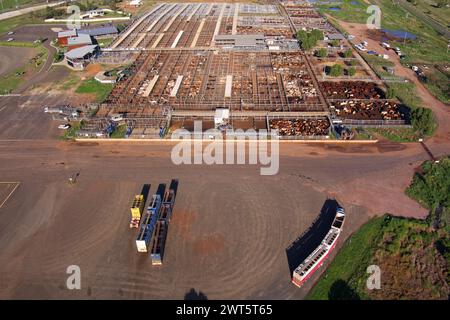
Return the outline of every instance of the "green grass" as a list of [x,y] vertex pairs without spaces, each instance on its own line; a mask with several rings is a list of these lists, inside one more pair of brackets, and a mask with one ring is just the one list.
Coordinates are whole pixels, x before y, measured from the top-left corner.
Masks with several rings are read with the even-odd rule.
[[[374,250],[374,246],[380,236],[381,230],[384,223],[384,218],[373,218],[368,222],[362,226],[360,230],[350,237],[345,243],[340,251],[316,285],[312,289],[309,293],[306,298],[310,300],[326,300],[329,298],[330,290],[336,281],[343,280],[349,285],[356,288],[360,287],[365,283],[360,283],[366,274],[366,269],[371,263],[371,258]],[[358,295],[362,298],[366,297],[364,291],[359,290]]]
[[117,126],[115,130],[111,133],[110,137],[113,138],[124,138],[127,129],[127,125],[126,124],[122,124],[122,125]]
[[36,47],[40,45],[39,43],[30,42],[16,41],[14,39],[14,41],[7,42],[9,41],[0,41],[0,46],[15,47]]
[[405,30],[414,34],[419,38],[417,40],[408,42],[408,40],[404,46],[402,39],[396,43],[401,46],[402,50],[406,55],[406,60],[403,62],[415,62],[424,61],[422,62],[440,63],[446,61],[450,61],[450,59],[446,51],[447,49],[447,42],[445,38],[440,35],[433,29],[417,18],[409,14],[399,6],[395,5],[391,0],[372,0],[373,3],[380,5],[383,15],[381,23],[382,23],[382,28]]
[[[410,185],[406,190],[406,194],[431,210],[431,214],[424,220],[395,217],[388,215],[372,218],[347,240],[328,268],[308,294],[307,299],[321,300],[330,299],[384,299],[388,300],[399,299],[410,299],[414,300],[431,299],[440,299],[447,300],[450,293],[449,287],[445,285],[450,281],[448,270],[450,258],[450,157],[444,157],[438,164],[428,160],[421,165],[421,173],[415,174]],[[381,271],[381,288],[377,290],[368,290],[366,285],[369,275],[365,269],[370,265],[378,265]],[[442,205],[442,212],[439,216],[435,209]]]
[[36,24],[43,23],[43,18],[40,17],[40,14],[43,14],[44,10],[40,10],[33,13],[22,15],[8,19],[4,20],[0,20],[0,34],[3,34],[22,26],[29,24]]
[[432,68],[430,65],[430,69],[426,70],[425,68],[425,72],[427,80],[424,84],[438,99],[445,103],[450,104],[450,73],[445,73],[433,66]]
[[417,95],[415,91],[415,85],[412,83],[400,83],[392,82],[387,84],[388,88],[392,89],[394,93],[394,94],[401,102],[407,106],[412,109],[416,109],[422,105],[422,101],[421,100]]
[[444,25],[444,26],[449,24],[450,8],[448,7],[436,8],[435,6],[437,1],[435,0],[418,0],[417,3],[416,8],[421,11],[423,12],[431,18]]
[[442,158],[439,163],[434,163],[430,161],[426,162],[422,165],[422,174],[416,173],[411,184],[406,190],[406,194],[424,206],[430,209],[437,207],[440,204],[450,208],[450,158]]
[[112,37],[108,37],[110,38],[97,39],[97,41],[101,48],[102,47],[107,47],[108,45],[112,43],[112,41],[116,38]]
[[357,130],[355,135],[355,139],[358,140],[373,140],[374,138],[372,134],[366,130]]
[[67,80],[61,85],[61,89],[64,90],[68,90],[76,86],[78,87],[80,80],[77,76],[72,76],[74,77],[69,77],[71,78]]
[[25,80],[29,74],[33,74],[41,68],[44,64],[47,58],[48,53],[47,49],[42,46],[37,44],[33,46],[35,54],[33,58],[25,62],[22,66],[18,68],[6,75],[0,77],[0,94],[7,94],[12,92],[20,86]]
[[26,72],[25,71],[25,67],[22,67],[15,70],[9,74],[0,78],[0,94],[8,94],[15,90],[18,86],[22,83],[24,75],[21,75],[17,76],[16,73]]
[[[366,12],[367,5],[361,0],[344,0],[341,2],[326,4],[321,4],[317,5],[320,12],[329,14],[338,19],[341,20],[354,23],[365,23],[369,15]],[[335,8],[340,8],[340,11],[334,11],[329,9],[334,7]],[[351,3],[354,2],[355,4]]]
[[108,95],[111,91],[113,87],[113,84],[102,84],[94,79],[95,78],[89,78],[91,79],[84,80],[78,87],[75,92],[77,93],[86,94],[95,94],[96,96],[96,102],[102,102]]
[[[402,218],[389,215],[373,218],[346,241],[340,251],[316,284],[308,294],[306,299],[315,300],[337,299],[341,300],[358,299],[447,299],[449,292],[445,285],[446,267],[436,263],[436,259],[443,259],[448,264],[450,260],[449,256],[450,238],[448,230],[448,208],[445,208],[441,219],[440,229],[436,230],[431,228],[432,219],[422,220]],[[368,290],[366,284],[369,277],[366,268],[371,265],[377,265],[381,270],[381,290]],[[438,242],[441,246],[441,250],[436,249]],[[436,277],[440,278],[436,282]]]
[[46,2],[45,0],[2,0],[0,6],[0,13],[8,11],[15,10],[17,5],[20,7],[28,6],[38,4],[42,4]]
[[367,131],[375,135],[379,135],[391,141],[396,142],[417,142],[420,136],[413,128],[408,127],[404,128],[368,128]]
[[71,122],[71,128],[70,128],[64,132],[65,133],[58,138],[61,140],[70,140],[76,138],[76,133],[81,129],[82,129],[84,124],[82,119],[82,121],[76,122]]

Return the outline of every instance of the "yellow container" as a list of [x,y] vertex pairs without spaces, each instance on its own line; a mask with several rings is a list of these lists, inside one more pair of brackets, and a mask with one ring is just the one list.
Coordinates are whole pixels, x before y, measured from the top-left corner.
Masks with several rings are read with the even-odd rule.
[[132,219],[140,219],[141,216],[143,212],[144,204],[144,196],[142,195],[136,195],[133,201],[131,208],[131,213]]

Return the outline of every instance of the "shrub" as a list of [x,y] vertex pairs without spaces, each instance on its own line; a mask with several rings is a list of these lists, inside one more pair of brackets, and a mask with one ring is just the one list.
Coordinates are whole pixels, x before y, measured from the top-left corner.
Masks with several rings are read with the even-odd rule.
[[337,77],[342,75],[343,73],[343,67],[340,65],[338,64],[336,64],[332,66],[331,67],[329,70],[329,75],[333,77]]
[[316,46],[318,40],[323,40],[323,33],[321,30],[315,29],[313,30],[309,32],[302,30],[298,31],[296,35],[302,49],[305,50],[309,50]]
[[352,51],[353,50],[349,49],[343,52],[343,54],[344,58],[350,58],[352,55]]
[[323,58],[327,57],[327,49],[325,48],[319,48],[317,51],[317,56],[321,58]]
[[431,109],[420,107],[412,111],[411,116],[411,123],[413,126],[413,128],[423,136],[431,136],[436,128],[436,124],[434,116]]
[[356,69],[353,67],[349,67],[347,71],[349,76],[354,76],[356,73]]

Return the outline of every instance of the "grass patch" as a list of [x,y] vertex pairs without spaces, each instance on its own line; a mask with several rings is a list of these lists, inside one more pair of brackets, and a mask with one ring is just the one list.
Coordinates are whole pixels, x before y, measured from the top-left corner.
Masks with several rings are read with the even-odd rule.
[[367,5],[363,1],[359,0],[345,0],[334,3],[320,4],[317,5],[319,12],[329,14],[336,18],[340,20],[346,21],[354,23],[365,23],[370,15],[366,13]]
[[430,161],[425,162],[421,168],[423,173],[416,173],[410,186],[406,190],[407,195],[429,209],[433,209],[439,205],[442,205],[446,207],[450,207],[450,158],[444,158],[438,164]]
[[113,87],[113,84],[102,84],[94,79],[95,78],[89,78],[91,79],[84,80],[78,87],[75,91],[76,93],[85,94],[95,94],[96,96],[96,102],[101,102],[105,100],[105,99],[111,91]]
[[110,38],[98,39],[97,40],[97,41],[100,47],[106,47],[112,43],[115,38],[113,37],[108,37]]
[[122,124],[118,126],[117,126],[113,132],[111,133],[110,138],[116,138],[116,139],[120,138],[124,138],[127,129],[127,125],[126,124]]
[[365,129],[361,128],[357,128],[355,131],[355,139],[358,140],[373,140],[374,138],[372,134],[368,131]]
[[398,98],[401,102],[407,106],[412,109],[416,109],[420,107],[422,103],[420,98],[417,95],[415,91],[415,85],[412,83],[399,83],[393,82],[387,84],[388,88],[392,91],[393,96]]
[[75,77],[72,77],[68,80],[63,83],[60,88],[63,90],[68,90],[75,87],[78,87],[80,80],[78,77],[74,76]]
[[[362,226],[360,230],[350,237],[346,242],[327,270],[316,285],[312,289],[309,293],[306,298],[310,300],[327,300],[331,294],[333,296],[332,287],[338,281],[344,281],[348,285],[354,287],[359,287],[358,282],[365,277],[367,266],[371,264],[371,256],[373,255],[374,247],[380,235],[384,219],[382,218],[372,218],[369,222]],[[366,296],[364,291],[356,293],[361,299]]]
[[39,43],[29,42],[13,41],[7,42],[9,41],[0,41],[0,46],[15,47],[36,47],[40,45]]
[[0,94],[8,94],[15,90],[22,82],[26,68],[25,67],[21,67],[9,74],[0,78]]
[[71,128],[70,128],[64,132],[65,133],[58,138],[61,140],[71,140],[76,138],[76,134],[79,130],[83,128],[84,124],[83,120],[77,122],[75,121],[73,121],[69,124],[71,124]]
[[[405,299],[419,300],[426,299],[438,299],[447,300],[450,292],[448,285],[450,278],[448,271],[450,260],[450,158],[446,157],[437,164],[429,161],[422,164],[422,173],[415,175],[410,185],[406,190],[406,194],[432,210],[432,214],[425,220],[410,219],[395,217],[388,215],[371,219],[346,241],[334,260],[330,263],[329,267],[309,293],[306,299],[384,299],[388,300]],[[379,290],[368,290],[366,285],[369,275],[365,269],[370,265],[378,265],[381,271],[381,285]]]
[[[366,300],[379,299],[391,300],[396,299],[447,299],[449,289],[445,284],[447,262],[450,237],[446,230],[433,230],[427,221],[394,217],[390,215],[385,216],[373,218],[345,242],[341,250],[317,283],[309,293],[306,299],[323,300],[353,300],[362,299]],[[381,271],[381,288],[377,290],[368,290],[366,284],[370,275],[366,270],[369,265],[378,265]],[[444,248],[440,251],[438,248],[438,244]]]
[[48,52],[44,47],[40,45],[36,47],[34,57],[24,63],[24,65],[16,69],[10,73],[1,77],[0,78],[0,94],[7,94],[11,93],[16,89],[27,79],[42,67],[45,62],[47,58]]
[[366,130],[374,135],[378,135],[384,137],[384,138],[394,142],[417,142],[420,136],[413,128],[407,127],[405,128],[369,128]]
[[41,10],[35,12],[26,14],[11,18],[10,19],[0,20],[0,34],[3,34],[22,26],[29,24],[36,24],[43,23],[43,19],[39,15],[43,13],[46,10]]
[[23,7],[38,4],[42,4],[46,2],[45,0],[2,0],[2,4],[0,8],[0,13],[9,11],[17,9],[16,8],[16,6]]

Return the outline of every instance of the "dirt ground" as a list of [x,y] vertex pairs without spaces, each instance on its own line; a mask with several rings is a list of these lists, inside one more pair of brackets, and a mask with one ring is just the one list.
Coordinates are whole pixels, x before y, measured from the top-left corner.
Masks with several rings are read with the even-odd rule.
[[[3,164],[0,174],[3,180],[14,179],[21,182],[20,187],[1,212],[0,232],[1,298],[79,298],[84,297],[107,298],[180,298],[192,288],[203,291],[210,299],[229,298],[247,299],[258,298],[301,298],[309,287],[299,290],[289,283],[290,277],[285,250],[314,220],[327,197],[332,195],[333,189],[348,187],[356,175],[374,174],[381,168],[392,166],[389,161],[379,159],[380,166],[368,166],[380,157],[372,154],[354,156],[361,166],[357,169],[353,160],[340,151],[334,151],[334,165],[330,167],[330,159],[319,154],[296,157],[282,156],[279,175],[269,177],[261,177],[257,166],[174,166],[169,157],[171,147],[166,145],[119,145],[74,144],[44,140],[24,141],[0,142],[0,160]],[[130,201],[146,182],[152,184],[150,193],[155,192],[158,183],[169,183],[171,178],[178,178],[180,182],[172,221],[169,230],[163,267],[151,267],[147,254],[137,254],[134,241],[137,231],[128,229]],[[339,193],[338,201],[345,206],[348,216],[344,239],[368,218],[367,209],[341,198]],[[83,291],[73,292],[65,289],[65,268],[72,264],[80,265],[82,271]],[[75,186],[68,185],[67,178],[76,172],[81,173]],[[365,188],[373,190],[373,184],[368,184]]]
[[5,76],[12,72],[18,68],[26,64],[29,60],[35,56],[36,52],[35,48],[24,48],[4,47],[0,47],[0,53],[1,57],[0,62],[0,76]]
[[[0,211],[0,298],[181,298],[193,288],[202,292],[210,299],[255,299],[262,298],[285,299],[301,299],[320,275],[320,271],[301,290],[291,284],[286,248],[311,225],[328,197],[335,197],[345,208],[348,216],[343,237],[339,241],[339,245],[372,215],[388,212],[406,216],[424,217],[428,212],[404,195],[403,190],[418,164],[427,159],[426,153],[416,144],[337,145],[281,144],[280,171],[276,176],[259,176],[259,165],[174,165],[170,159],[171,145],[158,143],[112,144],[62,142],[55,139],[58,133],[56,126],[42,111],[42,104],[61,101],[61,97],[43,95],[39,97],[11,97],[3,104],[10,109],[1,111],[0,130],[0,181],[21,181],[20,186]],[[172,178],[179,178],[179,187],[162,267],[152,267],[147,254],[137,254],[134,242],[137,231],[129,229],[129,207],[132,196],[140,191],[144,183],[151,183],[150,195],[160,183],[169,183]],[[82,291],[66,290],[66,268],[71,264],[79,265],[82,273]],[[68,178],[76,173],[80,174],[75,185],[68,185]]]

